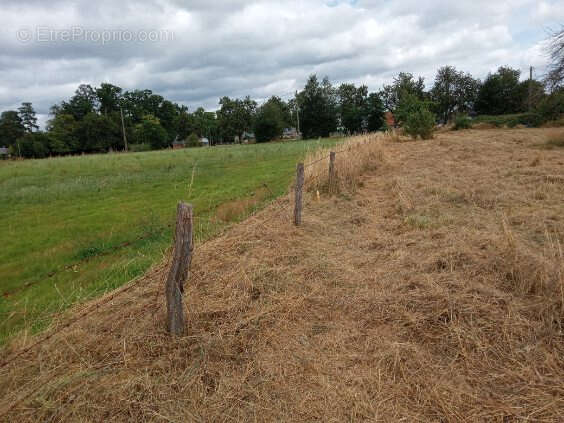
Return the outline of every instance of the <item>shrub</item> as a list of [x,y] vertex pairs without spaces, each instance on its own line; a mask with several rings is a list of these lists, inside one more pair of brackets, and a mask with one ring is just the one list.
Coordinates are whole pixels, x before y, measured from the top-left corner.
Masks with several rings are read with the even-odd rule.
[[403,97],[398,107],[397,116],[399,121],[403,127],[405,133],[415,139],[419,136],[423,139],[428,139],[432,138],[435,125],[435,116],[429,109],[429,104],[419,99],[415,95],[406,94]]
[[201,145],[200,140],[197,134],[193,133],[187,138],[186,142],[186,146],[189,147],[200,147]]
[[282,113],[279,106],[276,103],[270,102],[260,108],[257,114],[254,127],[254,130],[257,142],[267,142],[282,136],[284,125]]
[[419,136],[424,140],[433,138],[433,133],[435,125],[435,115],[427,109],[423,104],[420,108],[410,113],[407,118],[404,124],[404,131],[414,139],[415,139]]
[[551,121],[560,119],[564,112],[564,89],[561,89],[544,98],[538,105],[535,112],[539,115],[543,122]]
[[134,133],[137,143],[146,144],[150,144],[153,149],[158,149],[165,148],[169,145],[168,134],[166,131],[161,125],[158,119],[151,115],[145,115],[141,123],[137,125]]
[[28,158],[43,158],[48,156],[50,152],[49,149],[49,139],[47,135],[42,132],[35,132],[33,133],[27,133],[22,137],[17,140],[15,150],[19,154],[23,157]]
[[472,122],[468,115],[464,114],[458,114],[455,119],[454,130],[470,129],[472,126]]
[[151,151],[152,149],[150,144],[146,143],[140,143],[136,144],[130,144],[128,147],[129,151],[134,152],[144,152]]

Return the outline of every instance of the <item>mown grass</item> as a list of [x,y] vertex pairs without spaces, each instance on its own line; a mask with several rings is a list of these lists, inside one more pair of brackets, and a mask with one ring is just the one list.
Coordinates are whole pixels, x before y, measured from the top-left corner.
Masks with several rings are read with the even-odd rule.
[[[194,204],[197,241],[205,240],[234,221],[241,220],[249,212],[285,191],[292,178],[296,162],[313,149],[334,144],[339,140],[322,140],[219,147],[123,154],[95,155],[0,163],[0,246],[0,345],[23,328],[35,332],[48,324],[53,313],[61,312],[76,303],[115,288],[145,272],[150,265],[161,258],[171,241],[176,203],[181,199]],[[227,210],[215,217],[218,207],[237,202],[236,212]]]

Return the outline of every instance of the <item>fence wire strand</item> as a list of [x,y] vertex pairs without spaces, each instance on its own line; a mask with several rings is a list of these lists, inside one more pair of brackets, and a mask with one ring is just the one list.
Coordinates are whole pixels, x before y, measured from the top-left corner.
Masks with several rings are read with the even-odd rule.
[[[102,306],[134,288],[145,278],[143,274],[130,283],[98,301],[93,305],[77,316],[69,320],[30,345],[17,352],[7,359],[0,363],[0,369],[4,368],[67,328],[88,316],[97,310]],[[291,217],[291,212],[288,204],[287,206],[278,202],[278,198],[265,181],[260,185],[267,189],[274,198],[263,207],[258,207],[252,212],[245,217],[250,218],[255,216],[263,209],[277,202],[279,206],[275,216],[278,217],[280,213],[285,212]],[[71,268],[86,261],[91,258],[87,258],[74,264],[68,265],[51,273],[45,278],[28,285],[16,289],[15,293],[21,290],[50,278],[61,271]],[[133,241],[127,241],[120,244],[104,254],[99,255],[106,255],[117,249],[126,247],[139,240],[144,239],[144,235]],[[220,236],[230,227],[228,226],[201,244],[202,245]],[[326,155],[318,159],[304,165],[304,167],[309,167],[330,157]],[[351,150],[349,148],[334,152],[337,154]],[[33,391],[29,396],[23,398],[16,402],[19,403],[33,395]],[[213,210],[214,206],[204,211],[204,213]],[[1,295],[12,295],[8,291]],[[234,168],[230,167],[218,166],[217,168]],[[202,216],[196,216],[195,219],[202,219]],[[9,409],[8,412],[15,406],[15,402]],[[173,226],[168,223],[167,227]],[[264,225],[264,221],[260,224]],[[59,316],[63,313],[58,313]]]

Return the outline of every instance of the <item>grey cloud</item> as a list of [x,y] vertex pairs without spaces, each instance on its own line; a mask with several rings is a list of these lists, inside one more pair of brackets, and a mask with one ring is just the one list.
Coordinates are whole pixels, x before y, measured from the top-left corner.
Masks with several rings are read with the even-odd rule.
[[[147,88],[191,107],[215,108],[221,95],[240,96],[248,94],[259,99],[275,94],[286,95],[301,87],[308,75],[314,72],[329,76],[335,83],[347,81],[366,82],[373,91],[399,71],[408,71],[425,76],[429,85],[438,66],[450,64],[481,77],[500,64],[520,66],[539,52],[536,47],[545,35],[541,26],[543,16],[534,0],[496,2],[483,0],[447,2],[360,0],[356,2],[325,2],[312,0],[266,1],[239,0],[224,2],[165,0],[135,1],[65,1],[3,0],[0,13],[0,111],[24,101],[32,101],[40,113],[47,114],[51,105],[68,97],[79,83],[98,84],[106,80],[128,89]],[[24,43],[18,41],[16,31],[21,28],[36,29],[39,25],[61,30],[77,27],[92,31],[124,30],[133,31],[168,30],[174,38],[153,42],[111,42],[104,44],[83,39],[42,43],[35,41]],[[514,36],[516,26],[534,35],[524,40]],[[534,24],[522,19],[525,10],[536,16]]]

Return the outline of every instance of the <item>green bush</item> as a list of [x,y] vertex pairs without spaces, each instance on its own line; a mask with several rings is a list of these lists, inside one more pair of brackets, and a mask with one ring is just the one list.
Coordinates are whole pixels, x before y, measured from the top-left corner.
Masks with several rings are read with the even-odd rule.
[[129,151],[134,152],[144,152],[151,151],[152,149],[151,145],[148,143],[139,143],[135,144],[130,144],[128,147]]
[[193,133],[187,138],[186,142],[186,146],[189,147],[200,147],[201,145],[200,140],[197,134]]
[[454,130],[458,130],[469,129],[472,127],[472,122],[468,115],[464,114],[458,114],[455,119]]
[[21,156],[27,158],[44,158],[48,156],[50,152],[49,149],[49,138],[44,132],[36,132],[32,133],[27,133],[16,141],[15,151]]
[[538,105],[536,109],[536,113],[540,116],[543,122],[552,121],[560,119],[564,113],[564,89],[561,89],[544,98]]
[[153,149],[161,149],[169,146],[169,137],[167,132],[161,125],[158,119],[151,115],[147,115],[143,117],[142,122],[136,126],[134,133],[134,138],[136,143],[145,144],[150,144]]
[[473,121],[473,123],[485,123],[494,125],[496,127],[502,127],[506,126],[512,128],[518,125],[524,125],[530,127],[536,127],[541,125],[544,121],[544,120],[538,111],[530,113],[526,113],[502,115],[481,115],[476,117]]
[[424,140],[433,138],[433,134],[435,125],[435,115],[431,112],[422,104],[419,108],[411,112],[406,119],[403,126],[406,133],[415,139],[419,136]]
[[282,136],[284,125],[283,113],[278,104],[272,102],[267,103],[258,110],[254,126],[254,130],[257,142],[267,142]]

